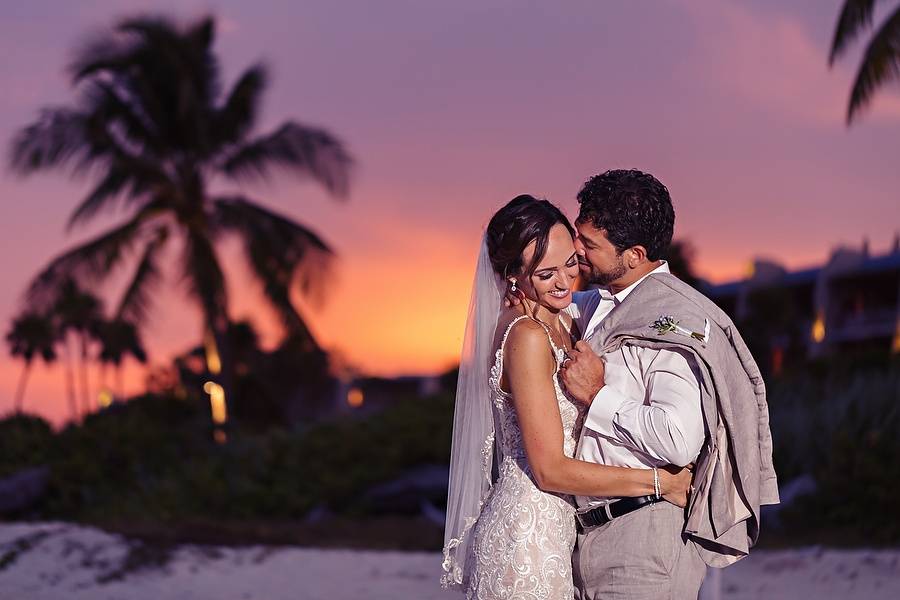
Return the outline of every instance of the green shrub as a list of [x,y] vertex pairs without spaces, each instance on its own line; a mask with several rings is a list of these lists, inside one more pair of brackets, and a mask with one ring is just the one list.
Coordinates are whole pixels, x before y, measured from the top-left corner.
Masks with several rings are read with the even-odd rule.
[[818,487],[816,494],[799,499],[795,505],[785,511],[785,526],[801,531],[830,528],[850,531],[859,538],[881,543],[900,542],[900,517],[895,510],[896,499],[900,494],[900,370],[894,366],[886,369],[859,370],[854,373],[834,373],[817,378],[808,375],[770,384],[769,403],[776,469],[782,484],[803,473],[813,474]]
[[228,430],[229,440],[225,445],[214,444],[204,405],[164,396],[145,396],[88,417],[81,425],[69,426],[55,435],[45,422],[19,417],[0,422],[1,467],[9,471],[33,464],[48,463],[51,468],[49,491],[38,509],[41,517],[82,520],[162,520],[196,518],[251,519],[295,519],[304,516],[312,507],[324,503],[336,512],[356,513],[365,509],[358,500],[369,487],[401,474],[405,469],[428,463],[445,463],[449,458],[452,397],[401,400],[386,411],[364,418],[345,419],[313,426],[295,433],[275,428],[266,432]]
[[12,416],[0,421],[0,477],[5,477],[21,469],[41,464],[47,462],[54,435],[50,423],[39,417],[25,414]]

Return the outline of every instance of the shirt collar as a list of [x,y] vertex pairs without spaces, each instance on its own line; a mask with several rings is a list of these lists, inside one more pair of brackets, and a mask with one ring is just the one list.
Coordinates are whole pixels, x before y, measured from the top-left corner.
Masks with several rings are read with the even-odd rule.
[[617,305],[623,301],[643,280],[650,275],[657,273],[670,273],[670,269],[667,261],[662,261],[661,265],[652,271],[643,276],[632,284],[614,295],[608,290],[610,289],[604,287],[598,288],[600,295],[603,300],[612,301]]

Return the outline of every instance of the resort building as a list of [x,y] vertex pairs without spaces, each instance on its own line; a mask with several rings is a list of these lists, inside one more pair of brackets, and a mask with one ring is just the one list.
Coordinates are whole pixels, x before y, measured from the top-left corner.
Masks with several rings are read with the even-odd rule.
[[790,272],[774,262],[755,260],[748,278],[738,281],[705,287],[704,292],[729,314],[740,327],[757,359],[766,371],[778,373],[788,362],[819,358],[839,352],[880,355],[900,352],[900,236],[897,236],[889,253],[871,256],[866,242],[859,249],[837,248],[823,266]]

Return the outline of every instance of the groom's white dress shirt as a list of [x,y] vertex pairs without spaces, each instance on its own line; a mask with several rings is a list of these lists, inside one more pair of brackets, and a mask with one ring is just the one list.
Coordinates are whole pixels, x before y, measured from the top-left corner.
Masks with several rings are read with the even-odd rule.
[[[669,464],[683,466],[697,459],[705,438],[699,382],[694,357],[687,352],[641,348],[627,345],[605,356],[605,384],[595,397],[586,416],[576,455],[578,459],[599,464],[637,468],[659,467]],[[643,281],[646,276],[614,295],[606,288],[576,294],[568,310],[588,341],[601,321]],[[604,504],[611,499],[579,496],[575,500],[582,509]],[[668,264],[664,262],[651,273],[670,273]]]

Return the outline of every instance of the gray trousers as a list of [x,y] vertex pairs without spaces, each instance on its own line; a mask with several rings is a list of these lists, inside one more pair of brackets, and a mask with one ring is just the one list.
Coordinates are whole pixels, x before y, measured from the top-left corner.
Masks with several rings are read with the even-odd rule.
[[577,600],[677,600],[696,599],[707,569],[692,543],[686,543],[683,538],[684,510],[664,501],[641,508],[579,535],[573,557],[573,569]]

